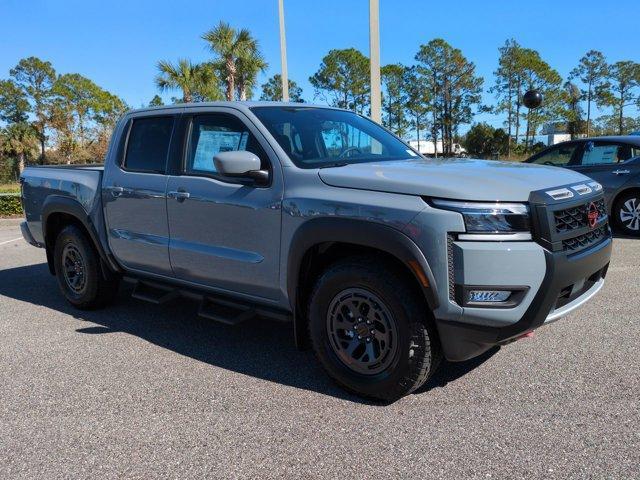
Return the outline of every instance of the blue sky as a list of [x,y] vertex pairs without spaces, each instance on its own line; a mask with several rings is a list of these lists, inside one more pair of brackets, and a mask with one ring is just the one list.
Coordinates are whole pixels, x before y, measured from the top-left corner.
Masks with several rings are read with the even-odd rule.
[[[153,82],[158,59],[174,61],[181,56],[200,62],[210,56],[200,35],[223,19],[235,26],[249,28],[259,40],[269,65],[268,77],[280,70],[277,7],[277,0],[191,0],[187,2],[158,0],[102,1],[0,0],[0,78],[8,76],[8,71],[21,58],[32,55],[51,61],[59,73],[80,73],[123,98],[134,108],[146,104],[157,92]],[[485,77],[485,91],[492,83],[492,72],[496,69],[498,47],[509,37],[516,38],[522,45],[539,50],[543,57],[565,77],[588,49],[602,50],[610,62],[625,59],[640,61],[638,33],[640,2],[636,0],[618,0],[614,2],[583,0],[525,2],[521,0],[447,1],[421,0],[380,0],[382,63],[411,63],[419,45],[441,36],[475,62],[478,73]],[[313,90],[307,81],[329,49],[355,47],[368,54],[368,0],[285,0],[289,75],[303,87],[305,99],[313,100]],[[480,118],[498,126],[501,119],[484,115]],[[492,96],[485,92],[485,102],[492,102]]]

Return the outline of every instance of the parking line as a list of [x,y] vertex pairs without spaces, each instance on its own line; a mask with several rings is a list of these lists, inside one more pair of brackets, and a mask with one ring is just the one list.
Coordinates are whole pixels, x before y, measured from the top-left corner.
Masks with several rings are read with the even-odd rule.
[[19,237],[14,239],[2,242],[0,242],[0,246],[6,244],[17,241],[22,239],[22,237]]

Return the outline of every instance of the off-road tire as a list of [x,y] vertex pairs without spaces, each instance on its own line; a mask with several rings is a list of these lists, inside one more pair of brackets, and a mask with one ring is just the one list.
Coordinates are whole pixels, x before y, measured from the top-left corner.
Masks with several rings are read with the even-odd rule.
[[[101,269],[99,256],[95,248],[82,230],[74,225],[70,225],[61,230],[56,239],[54,251],[54,263],[58,285],[62,293],[69,303],[80,309],[93,309],[105,306],[113,301],[118,291],[119,279],[115,277],[106,279]],[[65,261],[70,255],[71,251],[80,265],[77,271],[82,271],[81,287],[74,288],[65,274]]]
[[[421,297],[421,293],[401,271],[374,256],[351,257],[334,263],[320,275],[311,294],[308,308],[309,318],[309,335],[315,355],[330,377],[346,390],[361,396],[386,402],[392,402],[422,386],[438,367],[441,357],[440,345],[431,314]],[[356,372],[340,359],[331,343],[328,323],[329,307],[337,296],[350,289],[370,292],[386,306],[397,327],[397,349],[393,359],[385,370],[369,375]]]

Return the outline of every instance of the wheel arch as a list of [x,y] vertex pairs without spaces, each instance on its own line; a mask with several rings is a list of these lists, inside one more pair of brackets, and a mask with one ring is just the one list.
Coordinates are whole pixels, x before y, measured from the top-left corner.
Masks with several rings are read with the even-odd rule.
[[417,246],[408,236],[392,227],[362,220],[327,218],[309,220],[296,231],[290,244],[287,268],[287,292],[293,314],[295,341],[299,347],[305,344],[306,322],[306,300],[315,280],[325,267],[337,260],[348,256],[369,253],[381,254],[388,262],[401,268],[403,273],[407,275],[422,294],[423,299],[432,311],[438,307],[437,288],[433,274],[423,254]]
[[616,212],[614,210],[619,200],[625,195],[635,192],[640,198],[640,186],[636,185],[631,185],[627,186],[623,186],[613,197],[610,204],[610,210],[611,221],[614,226],[618,224],[618,220],[616,216]]
[[618,201],[622,196],[632,192],[636,192],[639,196],[640,194],[640,185],[631,185],[627,186],[624,186],[616,193],[611,202],[611,209],[613,212],[613,209]]
[[49,269],[52,275],[55,275],[55,268],[53,256],[55,245],[55,240],[62,229],[69,225],[75,225],[87,236],[98,254],[100,259],[101,269],[105,278],[117,271],[110,260],[101,243],[99,237],[97,230],[89,215],[78,201],[68,197],[58,196],[53,195],[47,198],[44,203],[42,210],[42,229],[46,252],[47,261]]

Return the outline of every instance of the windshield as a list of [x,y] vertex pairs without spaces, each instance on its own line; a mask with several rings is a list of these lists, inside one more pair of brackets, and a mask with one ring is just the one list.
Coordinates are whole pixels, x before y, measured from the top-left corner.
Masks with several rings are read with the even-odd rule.
[[346,164],[395,160],[418,156],[415,152],[379,125],[361,116],[351,112],[324,108],[306,107],[272,106],[274,107],[252,107],[252,111],[267,128],[294,163],[301,168],[318,168]]

